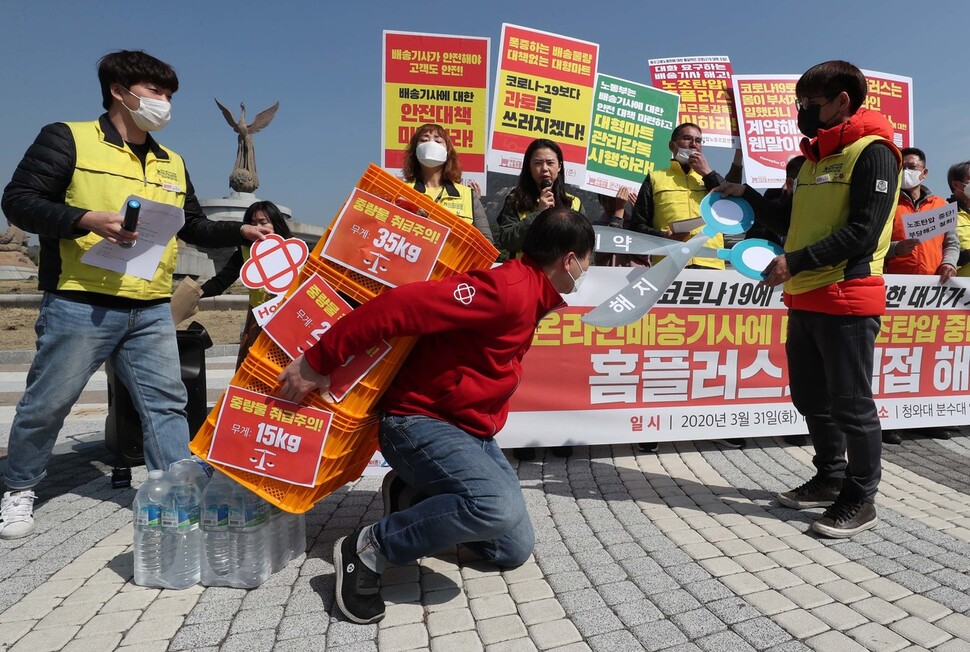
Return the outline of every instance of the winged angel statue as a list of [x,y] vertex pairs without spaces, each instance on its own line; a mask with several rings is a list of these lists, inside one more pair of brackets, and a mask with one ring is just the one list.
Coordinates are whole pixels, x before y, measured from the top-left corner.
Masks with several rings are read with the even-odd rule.
[[227,108],[216,100],[214,100],[228,123],[238,135],[237,158],[229,179],[230,188],[237,192],[253,193],[259,185],[255,162],[255,154],[252,135],[260,131],[270,124],[279,107],[279,101],[267,109],[257,114],[253,122],[247,125],[245,116],[246,108],[244,103],[240,103],[241,111],[238,121]]

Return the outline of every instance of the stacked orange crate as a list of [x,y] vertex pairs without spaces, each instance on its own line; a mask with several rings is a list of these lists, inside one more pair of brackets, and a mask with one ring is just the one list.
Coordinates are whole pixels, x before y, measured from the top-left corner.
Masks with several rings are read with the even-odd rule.
[[[377,416],[372,411],[415,343],[415,338],[398,338],[391,341],[392,350],[371,369],[340,403],[328,403],[316,394],[306,397],[305,404],[333,413],[333,418],[314,487],[303,487],[214,463],[217,468],[278,507],[294,513],[304,513],[317,502],[345,484],[358,478],[376,450]],[[439,279],[474,269],[488,268],[499,253],[474,227],[375,165],[371,165],[357,184],[357,188],[394,203],[401,199],[426,211],[431,219],[449,228],[450,232],[431,275],[431,279]],[[329,228],[313,249],[299,276],[289,288],[288,296],[315,272],[351,302],[362,303],[389,289],[385,285],[321,257],[321,251],[333,230]],[[264,394],[271,394],[278,389],[277,376],[290,362],[290,358],[267,335],[262,334],[251,349],[248,357],[229,384]],[[221,398],[189,446],[193,452],[206,460],[212,441],[215,424],[222,402]]]

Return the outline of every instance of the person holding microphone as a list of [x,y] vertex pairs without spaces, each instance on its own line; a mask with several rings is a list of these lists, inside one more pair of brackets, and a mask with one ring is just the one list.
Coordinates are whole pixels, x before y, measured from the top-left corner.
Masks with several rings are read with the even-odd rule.
[[562,151],[558,144],[543,137],[533,141],[526,150],[517,186],[509,193],[497,221],[496,246],[507,253],[508,258],[519,258],[526,233],[537,215],[547,208],[556,207],[566,207],[583,214],[580,198],[567,194],[563,177],[564,161]]

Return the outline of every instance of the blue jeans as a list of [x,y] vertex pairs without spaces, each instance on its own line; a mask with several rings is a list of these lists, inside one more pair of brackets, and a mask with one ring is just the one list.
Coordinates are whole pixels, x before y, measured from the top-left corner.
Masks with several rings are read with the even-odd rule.
[[105,308],[67,300],[50,293],[45,293],[35,327],[37,351],[28,374],[25,391],[18,404],[10,433],[5,482],[11,490],[30,489],[45,477],[47,463],[63,423],[95,371],[110,357],[118,376],[130,393],[142,423],[146,464],[149,470],[166,469],[173,462],[189,456],[189,436],[185,410],[187,395],[181,377],[178,348],[170,305],[166,303],[135,309]]
[[873,502],[881,476],[881,425],[872,393],[871,383],[874,360],[874,343],[880,329],[880,317],[834,315],[790,309],[786,348],[792,402],[804,416],[815,451],[813,462],[822,479],[843,479],[841,496],[848,500]]
[[448,423],[424,416],[405,416],[385,415],[380,425],[380,444],[383,455],[404,481],[430,496],[404,511],[394,513],[380,520],[370,531],[377,548],[392,564],[404,564],[457,544],[463,544],[483,559],[502,567],[515,567],[525,562],[533,551],[535,538],[516,473],[493,438],[475,437]]

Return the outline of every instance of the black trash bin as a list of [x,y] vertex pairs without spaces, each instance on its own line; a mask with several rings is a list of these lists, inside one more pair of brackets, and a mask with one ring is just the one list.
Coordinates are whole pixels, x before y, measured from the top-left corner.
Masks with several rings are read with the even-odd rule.
[[[108,413],[105,425],[105,443],[107,448],[119,458],[118,466],[113,470],[112,485],[119,487],[130,486],[130,467],[144,464],[143,435],[140,419],[128,390],[117,376],[109,360],[105,366],[108,390]],[[197,322],[192,322],[187,328],[176,332],[182,380],[186,388],[188,397],[186,407],[190,438],[194,436],[206,419],[208,412],[206,388],[205,351],[212,346],[212,341],[204,327]]]

